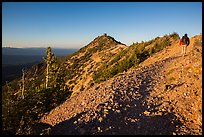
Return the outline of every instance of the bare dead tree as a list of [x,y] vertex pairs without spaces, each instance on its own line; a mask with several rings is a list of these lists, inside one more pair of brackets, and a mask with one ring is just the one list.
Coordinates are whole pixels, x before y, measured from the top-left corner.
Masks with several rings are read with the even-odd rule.
[[35,71],[34,76],[38,75],[37,74],[38,68],[37,64],[35,67]]
[[46,69],[46,88],[47,90],[49,79],[49,64],[48,62]]
[[26,70],[22,69],[22,74],[23,72],[22,79],[22,99],[24,99],[25,86],[25,71]]

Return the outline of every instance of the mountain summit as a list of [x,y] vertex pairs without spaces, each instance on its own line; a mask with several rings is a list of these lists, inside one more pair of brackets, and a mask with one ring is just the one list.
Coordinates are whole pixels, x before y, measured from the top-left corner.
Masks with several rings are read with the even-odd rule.
[[105,33],[103,35],[99,36],[92,41],[96,42],[103,43],[103,42],[107,44],[110,44],[115,42],[115,44],[119,44],[126,45],[121,43],[122,42],[117,41],[112,37],[108,35]]
[[67,57],[67,59],[65,63],[65,65],[68,71],[69,75],[67,83],[71,88],[74,93],[82,91],[89,87],[94,85],[93,76],[98,70],[100,67],[110,61],[112,57],[123,50],[127,48],[127,46],[117,41],[112,37],[111,37],[106,34],[102,34],[104,35],[99,36],[96,38],[86,46],[82,48],[77,52],[72,55]]

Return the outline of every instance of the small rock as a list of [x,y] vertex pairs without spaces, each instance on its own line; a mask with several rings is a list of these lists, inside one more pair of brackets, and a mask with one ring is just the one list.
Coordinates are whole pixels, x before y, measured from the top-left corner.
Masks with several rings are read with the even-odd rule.
[[151,112],[146,111],[145,110],[144,115],[148,116],[150,113]]
[[87,104],[84,102],[84,101],[80,104],[84,106]]
[[102,131],[100,127],[97,127],[98,131],[101,132]]
[[104,119],[101,117],[98,119],[99,121],[100,122]]
[[113,104],[116,106],[118,106],[118,103]]
[[128,105],[127,103],[126,107],[130,107],[129,103]]
[[107,110],[105,107],[104,112],[108,112],[108,108]]
[[120,110],[116,110],[117,113],[120,113]]
[[80,119],[78,119],[78,123],[82,123],[82,120]]

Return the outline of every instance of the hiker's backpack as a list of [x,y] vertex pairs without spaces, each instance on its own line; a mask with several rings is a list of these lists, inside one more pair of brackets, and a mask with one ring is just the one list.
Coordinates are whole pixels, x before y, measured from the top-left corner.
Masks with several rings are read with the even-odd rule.
[[182,38],[182,43],[183,45],[187,44],[187,39],[184,35]]

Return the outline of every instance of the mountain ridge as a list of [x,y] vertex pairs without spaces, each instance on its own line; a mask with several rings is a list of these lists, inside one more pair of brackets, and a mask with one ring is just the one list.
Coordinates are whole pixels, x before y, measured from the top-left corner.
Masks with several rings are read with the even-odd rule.
[[[58,135],[67,134],[139,134],[200,134],[200,130],[201,126],[197,126],[198,131],[192,129],[192,124],[189,131],[189,123],[193,124],[192,122],[182,125],[183,120],[183,116],[190,119],[195,118],[188,115],[185,111],[189,112],[189,108],[185,108],[182,104],[181,106],[174,105],[180,101],[174,97],[169,95],[165,97],[165,94],[175,92],[182,87],[183,83],[176,83],[175,87],[169,90],[165,88],[169,83],[164,82],[164,87],[160,85],[162,80],[167,81],[166,77],[169,72],[161,71],[167,64],[171,65],[172,61],[179,65],[177,61],[183,59],[180,55],[180,48],[172,48],[172,47],[164,50],[145,61],[141,65],[142,67],[135,70],[131,70],[113,79],[111,79],[93,87],[88,91],[82,92],[74,96],[61,105],[50,112],[50,114],[42,118],[41,122],[51,124],[51,129],[50,134]],[[192,43],[188,48],[189,51],[186,58],[192,56],[192,61],[196,57],[196,61],[200,62],[200,68],[202,63],[198,60],[200,56],[193,56],[195,54],[200,54],[202,47],[197,47],[195,38],[190,39]],[[122,126],[127,120],[123,121],[122,119],[129,116],[130,120],[137,123],[136,125],[129,124]],[[181,91],[180,91],[183,95],[180,95],[182,99],[185,103],[188,102],[185,98],[187,93]],[[180,106],[184,107],[183,113],[182,110],[174,115],[170,112],[176,112]],[[151,59],[157,60],[157,61],[146,66],[146,62],[151,62]],[[201,87],[199,85],[201,78],[198,84],[200,91],[196,94],[201,95]],[[136,113],[136,117],[127,114],[135,112]],[[160,107],[161,111],[155,111],[156,106]],[[156,105],[162,100],[164,101],[161,106]],[[191,88],[189,93],[193,96],[194,92]],[[166,54],[169,55],[161,59],[162,54]],[[163,124],[155,124],[153,123],[159,121]],[[189,65],[183,61],[183,66]],[[201,71],[198,71],[199,77],[201,77]],[[165,100],[172,105],[167,105],[164,100]],[[92,120],[95,126],[93,128],[91,122]],[[142,121],[143,123],[138,124],[138,120]],[[194,49],[193,45],[195,45],[198,50]],[[165,68],[171,70],[172,67],[167,67]],[[122,120],[121,125],[117,123],[121,120]],[[160,60],[158,60],[156,56],[160,56]],[[148,98],[148,95],[152,94],[154,95]],[[168,90],[168,92],[161,93],[165,90]],[[144,109],[137,108],[139,105]],[[193,120],[200,121],[201,119],[195,119]],[[155,118],[150,118],[151,114]],[[130,82],[123,83],[125,80]],[[200,105],[199,110],[203,109]],[[100,104],[95,104],[94,102],[98,102]],[[125,116],[120,113],[126,113]],[[117,115],[117,118],[111,115]],[[114,83],[114,80],[117,85],[110,83]],[[168,52],[171,48],[172,52]],[[154,77],[158,75],[158,79]],[[138,82],[138,86],[134,85]],[[149,82],[149,86],[145,84]],[[168,99],[172,97],[172,101]],[[59,112],[63,112],[62,116]],[[201,99],[199,99],[200,103],[201,106]],[[202,113],[200,113],[200,118],[201,118]],[[179,114],[184,115],[179,117]],[[77,99],[79,102],[75,103]],[[124,103],[125,99],[128,101]],[[140,99],[141,96],[144,100]],[[111,121],[116,123],[110,123]],[[145,125],[149,123],[149,126]],[[137,75],[138,71],[140,74]],[[71,127],[65,126],[70,125]],[[191,114],[196,114],[197,112]],[[134,105],[138,106],[134,107]],[[193,107],[191,109],[192,112]]]
[[[74,83],[71,85],[73,92],[80,92],[80,91],[93,83],[93,79],[92,76],[97,69],[98,68],[102,65],[108,62],[112,56],[113,56],[127,47],[126,45],[122,44],[106,34],[102,34],[104,35],[99,36],[92,41],[84,47],[80,49],[80,50],[68,57],[65,63],[66,64],[66,68],[71,71],[70,73],[77,71],[79,71],[79,75],[70,76],[74,78],[67,81],[67,83]],[[79,82],[77,81],[82,81],[83,82]],[[84,72],[83,74],[80,72]],[[86,84],[81,84],[84,83]]]
[[[138,71],[132,70],[112,80],[105,81],[106,85],[100,84],[99,86],[95,86],[91,89],[85,93],[81,91],[80,95],[73,97],[66,101],[63,108],[63,104],[54,110],[51,111],[49,115],[42,118],[40,122],[52,124],[51,130],[51,134],[117,134],[154,134],[155,130],[157,134],[197,134],[202,131],[189,130],[186,124],[183,129],[181,123],[183,117],[179,117],[178,113],[176,114],[178,117],[174,116],[169,112],[175,111],[177,106],[174,104],[176,98],[171,96],[164,97],[165,93],[170,93],[174,92],[182,86],[182,82],[176,84],[173,90],[163,93],[164,95],[158,96],[158,92],[159,88],[161,91],[165,90],[169,90],[162,86],[161,89],[161,81],[165,80],[166,72],[160,70],[164,69],[164,65],[174,62],[178,65],[179,63],[175,60],[181,60],[182,56],[180,56],[179,48],[175,48],[172,50],[177,50],[177,52],[168,52],[169,49],[163,50],[163,53],[153,55],[152,59],[156,59],[156,55],[160,55],[166,53],[174,54],[174,56],[170,56],[149,65],[145,65],[143,61],[144,67],[137,69],[142,74],[134,76],[139,79],[136,82],[133,76]],[[131,123],[129,126],[125,125],[121,128],[120,124],[115,124],[111,123],[112,129],[108,126],[108,120],[119,122],[120,121],[115,120],[114,116],[112,117],[115,113],[121,113],[125,109],[134,108],[134,105],[141,105],[144,109],[142,112],[138,107],[138,110],[133,112],[137,114],[137,118],[133,116],[129,118],[134,121],[137,119],[142,119],[143,123],[139,126],[137,123],[134,127],[138,128],[131,128]],[[162,104],[161,111],[157,111],[155,112],[152,110],[162,98],[162,97],[175,106],[171,105],[168,106],[164,101]],[[143,96],[148,93],[148,89],[153,94],[157,93],[157,95],[152,96],[151,98],[146,96],[143,98],[149,98],[146,100],[137,103],[134,101],[139,99],[137,97]],[[188,50],[192,50],[192,52],[188,52],[187,57],[192,56],[198,51],[192,49],[194,44],[196,45],[194,39],[191,39],[192,43],[188,48]],[[124,91],[119,88],[125,79],[131,82],[125,85]],[[185,115],[185,111],[190,111],[184,107],[183,113],[180,109],[180,114],[182,114],[189,119],[193,119],[193,117]],[[72,118],[76,118],[72,120],[61,120],[65,123],[59,121],[63,116]],[[135,89],[135,86],[130,86],[135,83],[133,82],[140,83],[138,87],[142,90]],[[99,102],[103,102],[96,105],[90,101],[97,101],[97,98],[101,98]],[[131,103],[121,103],[121,100],[122,102],[126,101],[120,98],[125,97]],[[152,120],[146,116],[154,114],[156,118]],[[156,122],[155,119],[163,123],[159,125],[150,122]],[[150,79],[156,76],[154,75],[158,75],[157,81]],[[96,127],[91,127],[91,121],[94,121]],[[68,126],[66,129],[66,124],[69,125],[73,124],[69,131]],[[114,80],[118,85],[113,86],[112,84]],[[108,116],[104,116],[101,112],[106,112]],[[150,126],[145,127],[147,123],[155,127],[154,128]],[[164,117],[164,119],[158,118],[157,119],[158,115]],[[181,90],[180,92],[184,94],[183,98],[187,95]],[[61,112],[61,111],[66,114],[61,115],[57,113]],[[167,97],[175,99],[173,100],[167,100]],[[165,123],[171,127],[161,126],[165,124]],[[81,101],[75,104],[74,105],[75,100]],[[121,116],[121,118],[127,117],[128,113],[126,113],[126,116]],[[176,124],[169,124],[165,122],[172,122]],[[183,62],[183,66],[187,65],[188,63]],[[193,91],[191,88],[191,95],[195,93]],[[139,115],[144,115],[142,116],[146,118],[140,118]],[[185,102],[187,101],[184,98],[181,99]],[[201,88],[198,94],[201,95]],[[201,46],[197,48],[201,51]],[[149,87],[144,83],[149,83]],[[121,91],[119,92],[117,91],[117,87]],[[120,107],[121,104],[124,106],[121,109]],[[49,121],[53,119],[49,116],[52,116],[54,121]],[[199,62],[199,57],[197,57],[197,61]],[[116,81],[118,78],[121,82]],[[157,92],[153,91],[154,87]],[[201,71],[197,73],[201,75]],[[97,88],[97,92],[93,90]],[[125,91],[129,91],[129,93],[125,93]],[[118,96],[114,98],[114,94]],[[114,99],[118,99],[117,103]],[[156,102],[154,106],[152,102]],[[93,97],[90,95],[94,96],[94,94],[98,94]],[[127,112],[132,112],[131,109]],[[196,121],[202,120],[201,119],[197,119]],[[152,81],[155,83],[152,83],[148,81]],[[198,54],[201,55],[199,50]],[[200,103],[201,104],[201,99],[199,99]],[[151,123],[145,122],[146,120]],[[148,77],[144,77],[146,74]],[[198,84],[201,84],[201,80]],[[147,93],[143,93],[145,90]],[[200,118],[202,114],[200,112]],[[82,123],[88,123],[85,125]],[[144,75],[142,77],[139,75]],[[139,92],[141,94],[136,94]],[[81,107],[81,112],[79,111]],[[98,110],[97,108],[102,108]],[[163,120],[166,118],[168,120]],[[145,129],[140,129],[143,127]],[[126,95],[127,97],[122,96]],[[167,69],[171,69],[171,67]],[[155,87],[152,85],[156,85]],[[201,110],[201,106],[199,108]],[[192,106],[191,112],[193,108]],[[56,123],[52,122],[56,121]],[[201,61],[200,66],[201,68]],[[164,74],[160,73],[163,72]],[[130,81],[132,80],[135,82]]]
[[[40,114],[41,119],[34,122],[33,128],[29,131],[21,131],[16,134],[52,134],[56,135],[65,134],[94,134],[98,135],[103,134],[176,134],[202,134],[201,124],[202,126],[201,87],[202,78],[201,74],[202,70],[202,64],[200,58],[202,54],[202,34],[191,38],[191,43],[187,49],[188,53],[185,57],[180,56],[180,52],[181,48],[178,44],[179,38],[177,34],[167,35],[161,38],[156,38],[148,42],[136,43],[128,47],[116,41],[104,34],[100,36],[78,51],[64,58],[59,59],[60,64],[64,66],[66,70],[64,74],[68,88],[73,93],[65,101],[48,112]],[[34,72],[38,72],[41,78],[39,82],[43,86],[45,65],[42,64],[37,71],[35,67],[29,73],[28,79],[31,79]],[[187,95],[192,95],[188,100],[186,99]],[[188,88],[187,92],[183,89]],[[194,85],[191,84],[194,80]]]
[[[202,78],[201,74],[202,66],[200,60],[202,47],[196,41],[196,39],[201,40],[200,36],[196,36],[191,39],[191,43],[188,49],[187,57],[183,58],[180,54],[180,48],[177,44],[173,47],[169,47],[157,53],[148,59],[141,63],[141,67],[137,69],[133,69],[118,76],[93,87],[72,97],[63,104],[53,110],[46,116],[42,118],[40,122],[50,124],[50,129],[49,134],[57,135],[74,134],[94,134],[98,135],[117,134],[176,134],[180,135],[185,134],[202,134],[201,122],[202,118],[201,117],[202,113],[197,112],[202,109],[201,104],[201,85]],[[182,78],[181,76],[188,77],[184,75],[193,75],[189,71],[192,66],[193,69],[193,64],[197,64],[198,70],[195,72],[199,79],[191,78],[190,80]],[[197,85],[189,89],[188,92],[183,91],[187,85],[188,88],[193,80]],[[174,75],[175,79],[172,79],[172,63],[174,70],[178,70],[178,74]],[[191,66],[187,71],[183,71],[181,66],[189,67],[187,66]],[[186,100],[187,94],[191,95],[191,100],[190,102]],[[195,112],[193,110],[196,105],[199,106]],[[190,105],[185,105],[195,101],[197,102]],[[198,89],[195,96],[194,88]],[[179,78],[175,76],[179,74]],[[170,79],[172,83],[168,83]],[[166,87],[170,84],[170,88]]]

